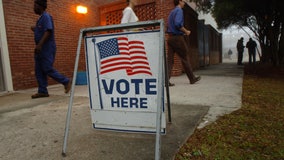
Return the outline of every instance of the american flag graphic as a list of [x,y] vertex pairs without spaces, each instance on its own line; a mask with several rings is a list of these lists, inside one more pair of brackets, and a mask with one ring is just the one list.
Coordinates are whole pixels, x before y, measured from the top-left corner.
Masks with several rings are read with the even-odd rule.
[[127,75],[144,74],[152,75],[149,65],[149,63],[146,54],[143,41],[135,40],[133,40],[129,41],[127,37],[116,37],[118,38],[113,38],[106,40],[97,43],[98,49],[100,53],[100,74],[103,74],[119,70],[125,70],[127,74]]

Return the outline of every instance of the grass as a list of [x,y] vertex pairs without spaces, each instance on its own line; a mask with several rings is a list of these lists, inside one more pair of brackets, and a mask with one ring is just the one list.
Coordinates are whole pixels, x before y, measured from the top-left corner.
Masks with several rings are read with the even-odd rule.
[[269,65],[260,64],[253,66],[245,65],[244,70],[242,102],[242,108],[230,114],[222,116],[215,122],[201,129],[195,131],[189,138],[176,155],[174,160],[233,160],[237,159],[246,160],[284,160],[284,68],[276,68]]

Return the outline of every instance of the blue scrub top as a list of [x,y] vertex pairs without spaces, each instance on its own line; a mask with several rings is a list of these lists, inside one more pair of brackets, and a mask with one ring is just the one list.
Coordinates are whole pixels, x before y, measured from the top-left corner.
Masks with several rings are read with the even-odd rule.
[[169,17],[168,18],[168,24],[167,33],[170,33],[176,35],[182,35],[185,34],[181,31],[180,30],[184,25],[184,21],[183,12],[182,8],[178,7],[175,7],[170,13]]
[[47,30],[50,30],[51,32],[51,34],[48,40],[43,44],[43,48],[54,48],[54,50],[56,46],[55,42],[54,33],[54,26],[53,21],[51,15],[50,15],[46,12],[44,12],[39,18],[36,24],[36,26],[34,32],[34,39],[36,44],[38,44],[44,34]]

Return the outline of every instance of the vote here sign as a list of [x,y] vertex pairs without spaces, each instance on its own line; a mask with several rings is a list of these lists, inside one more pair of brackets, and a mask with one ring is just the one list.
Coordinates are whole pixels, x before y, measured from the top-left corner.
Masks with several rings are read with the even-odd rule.
[[[141,132],[156,132],[156,121],[157,107],[162,107],[162,128],[161,132],[165,132],[166,125],[165,121],[164,102],[158,103],[164,97],[157,97],[164,95],[163,79],[158,77],[162,77],[163,71],[159,65],[163,65],[163,59],[159,59],[160,49],[160,31],[144,31],[142,32],[137,32],[113,34],[108,34],[85,37],[86,58],[90,100],[92,121],[94,128],[120,131]],[[163,106],[158,106],[159,104]]]

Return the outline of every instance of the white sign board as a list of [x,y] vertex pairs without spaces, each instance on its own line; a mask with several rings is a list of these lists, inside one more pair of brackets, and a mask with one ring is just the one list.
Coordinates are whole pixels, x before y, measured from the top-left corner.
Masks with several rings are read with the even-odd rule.
[[164,109],[164,102],[159,106],[156,104],[164,97],[157,97],[164,95],[164,83],[163,79],[159,79],[159,74],[164,74],[158,65],[163,65],[163,60],[159,59],[160,49],[160,31],[144,31],[142,32],[127,32],[116,34],[107,34],[85,37],[86,56],[91,112],[92,121],[94,128],[121,131],[139,132],[156,133],[156,127],[157,107],[163,107],[161,126],[161,132],[165,134],[166,123]]

